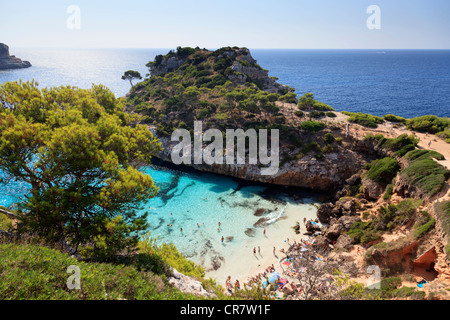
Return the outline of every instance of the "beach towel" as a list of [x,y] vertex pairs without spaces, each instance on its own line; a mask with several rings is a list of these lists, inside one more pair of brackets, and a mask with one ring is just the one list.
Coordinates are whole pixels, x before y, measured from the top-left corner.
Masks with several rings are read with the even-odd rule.
[[287,261],[283,262],[283,264],[287,266],[291,265],[291,263]]

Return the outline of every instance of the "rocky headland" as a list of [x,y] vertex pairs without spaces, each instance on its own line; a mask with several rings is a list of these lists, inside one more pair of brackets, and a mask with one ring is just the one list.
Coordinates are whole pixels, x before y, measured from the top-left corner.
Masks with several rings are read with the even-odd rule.
[[26,61],[22,61],[22,60],[9,53],[9,48],[6,44],[0,43],[0,70],[15,69],[27,68],[32,66],[30,62]]

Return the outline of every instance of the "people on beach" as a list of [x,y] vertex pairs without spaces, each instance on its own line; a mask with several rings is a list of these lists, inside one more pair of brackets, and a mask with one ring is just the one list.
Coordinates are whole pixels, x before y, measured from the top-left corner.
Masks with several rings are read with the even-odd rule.
[[431,141],[429,141],[428,146],[430,149],[431,145]]
[[224,237],[222,236],[221,241],[223,244],[224,241]]
[[253,252],[255,256],[256,253],[256,247],[254,247]]

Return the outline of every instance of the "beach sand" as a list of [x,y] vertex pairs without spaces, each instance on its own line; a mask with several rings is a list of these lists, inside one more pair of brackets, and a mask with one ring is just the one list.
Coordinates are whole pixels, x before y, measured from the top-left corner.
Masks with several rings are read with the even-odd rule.
[[[290,245],[308,237],[302,234],[307,231],[303,223],[303,219],[314,220],[317,218],[317,208],[312,205],[302,208],[291,206],[287,208],[284,217],[280,219],[266,228],[266,235],[263,234],[264,228],[258,228],[256,237],[249,237],[245,242],[240,245],[238,250],[231,255],[227,255],[224,262],[218,270],[206,272],[206,278],[214,278],[216,282],[224,287],[227,277],[231,275],[231,281],[233,285],[237,279],[242,284],[247,283],[251,276],[255,276],[259,273],[263,273],[266,268],[273,264],[277,272],[283,273],[279,262],[286,256],[279,250],[283,248],[286,250],[290,247],[287,241],[288,237]],[[301,231],[298,235],[293,228],[298,220],[301,227]],[[276,255],[273,254],[273,247],[276,247]],[[254,248],[256,248],[256,254],[252,253]],[[260,248],[260,253],[258,253],[258,245]]]

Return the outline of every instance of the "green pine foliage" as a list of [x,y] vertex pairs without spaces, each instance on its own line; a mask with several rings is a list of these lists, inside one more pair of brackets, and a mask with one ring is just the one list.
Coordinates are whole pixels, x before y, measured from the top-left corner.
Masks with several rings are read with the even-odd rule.
[[137,213],[143,201],[152,198],[158,190],[150,176],[138,170],[139,165],[149,163],[153,154],[160,150],[160,144],[144,125],[130,126],[137,118],[124,112],[124,105],[110,90],[100,85],[95,85],[90,89],[81,89],[70,87],[47,88],[40,90],[36,82],[8,82],[0,86],[0,162],[0,168],[7,176],[30,185],[30,196],[19,204],[19,232],[37,235],[50,242],[67,241],[74,247],[88,245],[93,256],[102,259],[107,259],[116,253],[136,245],[140,234],[146,230],[146,214]]

